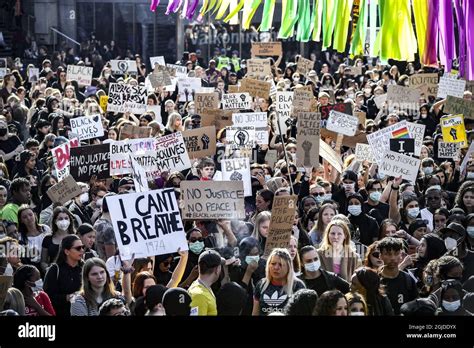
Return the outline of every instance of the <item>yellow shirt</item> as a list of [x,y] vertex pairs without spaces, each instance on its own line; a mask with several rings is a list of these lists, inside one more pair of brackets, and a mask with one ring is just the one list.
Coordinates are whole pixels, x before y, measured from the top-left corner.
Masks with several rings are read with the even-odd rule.
[[216,298],[212,291],[205,286],[198,280],[195,280],[191,285],[188,290],[188,292],[192,299],[191,308],[196,307],[198,308],[198,316],[217,316],[217,311]]

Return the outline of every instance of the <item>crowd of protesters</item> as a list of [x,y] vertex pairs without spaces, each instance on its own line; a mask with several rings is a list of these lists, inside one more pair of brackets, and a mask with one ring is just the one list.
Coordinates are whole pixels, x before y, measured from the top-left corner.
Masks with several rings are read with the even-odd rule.
[[[320,165],[299,172],[295,162],[297,119],[292,113],[287,133],[279,136],[273,122],[269,122],[269,145],[257,145],[257,155],[251,166],[252,196],[245,198],[246,220],[186,221],[186,237],[190,250],[130,261],[121,261],[107,202],[109,196],[135,192],[134,182],[129,176],[79,183],[81,194],[64,205],[54,204],[45,192],[58,181],[51,150],[67,141],[72,117],[101,114],[105,133],[103,137],[80,142],[85,145],[118,139],[123,125],[150,126],[154,137],[201,127],[202,115],[196,114],[194,102],[178,102],[178,90],[171,93],[160,87],[149,92],[147,104],[161,106],[161,123],[154,114],[106,113],[99,105],[100,96],[108,95],[109,84],[116,82],[144,86],[149,72],[141,57],[136,55],[138,74],[129,76],[113,75],[108,61],[119,56],[112,44],[98,47],[91,56],[86,46],[77,58],[72,50],[49,58],[43,49],[36,65],[13,66],[3,78],[0,94],[2,105],[0,120],[0,247],[0,274],[14,277],[1,314],[34,316],[197,315],[277,315],[358,316],[421,315],[461,316],[474,314],[474,161],[467,161],[467,173],[461,173],[460,166],[467,149],[454,159],[438,159],[437,143],[442,140],[440,123],[445,100],[423,95],[416,115],[379,109],[373,98],[386,93],[389,84],[405,86],[409,75],[443,70],[417,68],[409,63],[405,71],[380,63],[373,66],[363,57],[350,61],[353,67],[361,68],[361,75],[353,75],[350,65],[321,63],[313,53],[314,68],[305,75],[297,71],[297,55],[288,61],[272,60],[272,77],[277,91],[293,91],[303,86],[311,86],[316,110],[329,104],[350,102],[354,112],[363,111],[367,115],[362,131],[368,134],[406,119],[426,126],[417,181],[412,182],[380,174],[376,164],[356,161],[353,147],[342,146],[338,151],[344,163],[342,174],[321,158]],[[238,58],[238,52],[217,51],[214,59],[204,63],[198,52],[186,53],[177,64],[186,66],[190,77],[201,77],[203,87],[213,87],[222,95],[246,76],[246,62]],[[299,196],[289,248],[274,248],[266,259],[262,258],[270,228],[273,197],[293,193]],[[163,174],[150,183],[152,190],[171,186],[179,196],[180,183],[185,180],[211,180],[220,166],[220,157],[198,159],[193,165],[196,170]],[[67,64],[91,66],[95,68],[91,87],[67,79]],[[269,121],[276,118],[275,100],[260,98],[253,101],[253,112],[267,112]],[[39,81],[28,82],[29,68],[40,68]],[[274,164],[267,163],[265,156],[268,150],[276,150],[278,158]],[[217,129],[217,144],[225,145],[225,130]],[[334,147],[336,138],[323,137],[326,143]],[[472,100],[472,92],[466,91],[463,99]],[[89,44],[96,45],[94,36]]]

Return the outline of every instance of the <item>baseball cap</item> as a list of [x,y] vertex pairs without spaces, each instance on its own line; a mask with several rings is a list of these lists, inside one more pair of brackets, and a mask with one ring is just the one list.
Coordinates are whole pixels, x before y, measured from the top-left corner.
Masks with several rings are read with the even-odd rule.
[[204,251],[199,257],[199,261],[198,259],[199,266],[203,265],[208,269],[216,267],[222,264],[223,260],[225,263],[225,259],[221,258],[220,254],[217,252],[213,250],[206,250],[208,251]]
[[134,185],[133,179],[129,177],[125,177],[121,179],[120,179],[118,187],[119,187],[129,184]]
[[192,300],[190,296],[186,290],[181,288],[170,288],[164,293],[162,302],[166,312],[166,315],[171,316],[189,316],[191,307],[190,306]]

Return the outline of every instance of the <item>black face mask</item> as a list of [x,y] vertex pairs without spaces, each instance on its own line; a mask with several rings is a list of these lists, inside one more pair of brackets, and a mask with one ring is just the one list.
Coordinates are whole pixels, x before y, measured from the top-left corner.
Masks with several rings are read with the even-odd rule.
[[7,135],[8,131],[6,128],[2,128],[1,130],[0,128],[0,137],[4,137],[3,136]]

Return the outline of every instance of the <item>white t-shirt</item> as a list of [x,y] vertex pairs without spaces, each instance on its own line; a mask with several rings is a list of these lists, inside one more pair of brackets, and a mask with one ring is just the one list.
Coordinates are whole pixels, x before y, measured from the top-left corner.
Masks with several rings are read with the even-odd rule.
[[40,235],[33,237],[27,237],[28,239],[28,253],[27,257],[31,259],[31,262],[37,263],[41,261],[42,242],[46,234],[42,233]]

